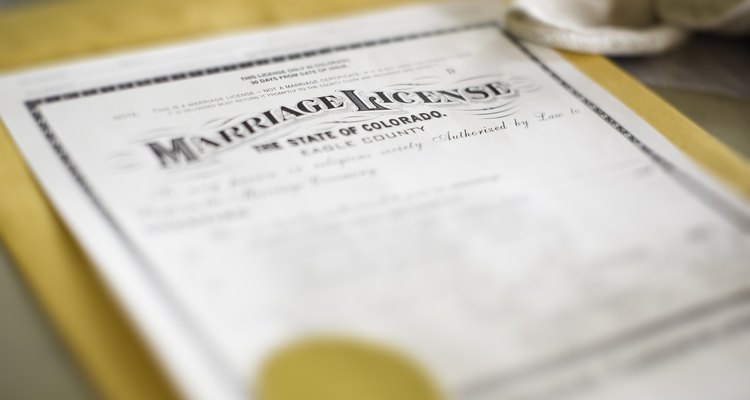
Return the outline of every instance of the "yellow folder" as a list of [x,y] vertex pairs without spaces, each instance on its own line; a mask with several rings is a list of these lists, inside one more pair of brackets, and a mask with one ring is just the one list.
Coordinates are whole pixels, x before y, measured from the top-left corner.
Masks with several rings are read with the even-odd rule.
[[[43,308],[102,397],[110,399],[176,399],[176,393],[99,279],[94,268],[49,204],[4,128],[0,125],[0,237]],[[406,2],[397,0],[131,0],[122,2],[96,1],[67,1],[47,2],[31,7],[13,9],[0,14],[0,73],[43,63],[87,55],[101,54],[118,50],[221,32],[310,19],[385,7]],[[720,180],[750,199],[750,165],[604,58],[565,53],[567,59],[634,110],[676,145]]]

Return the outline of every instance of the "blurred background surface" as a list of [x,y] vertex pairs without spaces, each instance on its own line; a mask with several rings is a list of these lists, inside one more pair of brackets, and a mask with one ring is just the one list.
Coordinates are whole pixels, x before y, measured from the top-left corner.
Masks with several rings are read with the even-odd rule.
[[[683,47],[669,53],[653,57],[613,59],[616,63],[628,71],[705,129],[746,158],[750,158],[750,54],[750,39],[697,35]],[[83,400],[95,398],[95,394],[45,317],[0,242],[0,399],[30,399]],[[32,9],[43,10],[61,5],[66,0],[0,0],[0,45],[7,49],[16,46],[31,46],[49,52],[50,43],[33,43],[34,37],[14,37],[10,32],[13,24],[24,23],[17,18]],[[173,35],[164,35],[157,26],[143,28],[140,36],[136,34],[135,47],[139,41],[162,35],[166,42],[181,36],[195,37],[196,29],[211,32],[241,28],[253,13],[266,13],[274,11],[252,9],[252,1],[223,1],[249,14],[232,21],[211,21],[210,16],[192,16],[185,14],[179,18],[202,18],[201,22]],[[89,46],[106,48],[109,43],[117,43],[117,34],[127,34],[128,25],[123,21],[112,27],[111,36],[98,41],[91,39]],[[74,54],[78,46],[62,41],[56,47],[55,58]],[[67,24],[77,24],[76,15],[62,16],[47,12],[61,30]],[[154,12],[153,19],[158,22],[160,12],[167,13],[181,3],[172,1],[170,8],[144,7],[145,12]],[[366,8],[370,4],[395,4],[399,1],[375,1],[358,0],[353,8]],[[29,64],[44,61],[42,55],[27,50]],[[6,64],[0,53],[0,73],[23,66]],[[109,1],[89,2],[105,9]],[[313,8],[317,2],[311,0],[300,3]],[[341,0],[328,0],[344,4]]]

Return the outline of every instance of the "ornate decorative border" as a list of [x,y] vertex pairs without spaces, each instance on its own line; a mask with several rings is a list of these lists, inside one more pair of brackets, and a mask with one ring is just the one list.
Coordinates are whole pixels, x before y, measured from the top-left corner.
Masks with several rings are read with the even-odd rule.
[[[166,75],[50,96],[26,101],[25,105],[41,131],[73,177],[139,262],[143,272],[164,295],[165,299],[178,317],[193,334],[214,365],[228,377],[233,376],[219,358],[208,338],[200,335],[201,329],[175,299],[148,259],[128,236],[100,200],[79,170],[39,110],[39,106],[79,98],[150,86],[261,66],[372,47],[433,37],[477,29],[491,28],[496,29],[557,83],[602,119],[690,193],[698,198],[745,234],[750,233],[750,218],[711,190],[678,168],[639,139],[601,108],[573,87],[545,64],[527,47],[516,38],[504,31],[495,21],[459,27],[411,34],[312,50]],[[501,387],[512,381],[523,380],[575,362],[584,360],[604,350],[621,348],[628,344],[707,316],[726,308],[750,302],[750,289],[692,308],[643,326],[637,329],[568,353],[522,367],[508,373],[486,377],[466,386],[462,393],[470,395]]]
[[505,36],[555,81],[618,132],[663,170],[677,181],[686,190],[706,203],[712,209],[723,216],[730,224],[735,225],[741,232],[750,233],[750,217],[729,203],[688,174],[679,169],[673,164],[648,146],[596,104],[582,94],[553,71],[516,38],[505,31]]

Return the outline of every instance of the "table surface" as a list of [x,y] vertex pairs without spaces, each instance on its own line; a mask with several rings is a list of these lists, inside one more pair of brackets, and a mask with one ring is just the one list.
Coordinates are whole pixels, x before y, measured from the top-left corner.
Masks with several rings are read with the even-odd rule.
[[[29,399],[84,400],[96,398],[94,391],[75,364],[32,296],[0,242],[0,398],[15,399]],[[706,41],[720,41],[724,53],[723,57],[713,58],[713,62],[721,64],[736,59],[732,57],[732,50],[744,55],[748,41],[711,38],[700,38],[677,53],[650,59],[615,60],[623,67],[640,78],[666,100],[712,134],[746,158],[750,158],[750,92],[728,93],[701,88],[701,92],[675,87],[668,82],[653,82],[653,72],[664,70],[664,60],[681,60],[680,54],[690,53],[695,54],[697,46],[707,52]],[[12,0],[0,0],[0,13],[3,5],[16,2]],[[750,76],[743,75],[746,83],[750,88]],[[741,69],[749,68],[750,64],[744,64]]]

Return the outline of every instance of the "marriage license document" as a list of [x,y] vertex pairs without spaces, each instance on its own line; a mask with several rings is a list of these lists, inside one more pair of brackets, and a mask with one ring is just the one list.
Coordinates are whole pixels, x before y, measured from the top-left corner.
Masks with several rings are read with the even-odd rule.
[[[707,174],[641,118],[551,50],[519,41],[501,28],[503,8],[494,1],[419,6],[310,25],[233,35],[20,72],[0,78],[0,114],[49,198],[96,265],[102,277],[185,397],[196,399],[253,399],[254,377],[266,356],[290,339],[315,332],[343,333],[386,343],[418,361],[453,399],[683,399],[737,399],[750,397],[750,209],[748,202]],[[701,382],[682,390],[685,382]]]

